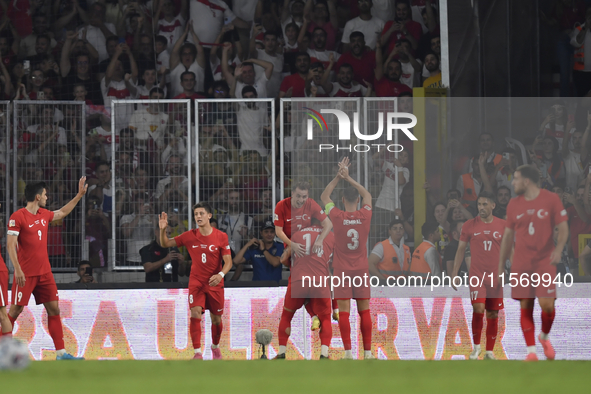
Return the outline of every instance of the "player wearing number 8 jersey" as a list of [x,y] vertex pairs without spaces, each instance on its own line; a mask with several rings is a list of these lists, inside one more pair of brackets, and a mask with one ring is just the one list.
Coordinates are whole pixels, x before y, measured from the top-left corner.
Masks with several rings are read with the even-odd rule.
[[25,189],[26,206],[13,213],[8,224],[7,250],[15,269],[12,290],[12,303],[8,315],[11,324],[14,324],[24,307],[28,305],[32,293],[37,304],[43,304],[48,314],[48,331],[54,343],[58,360],[66,360],[81,359],[66,353],[63,337],[63,329],[60,317],[59,298],[56,284],[52,274],[48,256],[47,241],[48,226],[51,222],[61,220],[67,216],[87,192],[86,177],[82,177],[79,181],[77,196],[58,211],[50,211],[45,209],[48,198],[45,183],[28,184]]
[[[556,266],[561,260],[562,252],[568,238],[567,214],[560,199],[556,194],[539,188],[539,173],[536,167],[529,165],[523,165],[516,170],[512,184],[518,196],[510,201],[507,207],[507,223],[501,246],[498,271],[499,275],[503,275],[505,262],[515,238],[515,248],[510,276],[517,277],[517,285],[512,287],[512,297],[519,300],[521,305],[521,325],[527,348],[526,361],[538,361],[535,344],[533,312],[535,297],[537,297],[542,310],[542,329],[538,337],[543,347],[547,359],[555,359],[555,352],[548,338],[555,314],[556,287],[554,281],[556,277]],[[555,247],[553,239],[554,227],[558,227],[558,239]],[[545,283],[535,280],[535,278],[551,279]]]
[[[372,197],[370,193],[350,176],[348,171],[349,159],[345,157],[339,164],[339,169],[337,175],[327,186],[321,196],[322,202],[325,206],[333,225],[336,240],[333,261],[333,275],[340,278],[344,283],[336,287],[334,296],[337,300],[340,313],[339,326],[345,350],[345,358],[349,359],[353,358],[351,351],[350,298],[356,299],[358,312],[360,316],[365,360],[374,358],[371,352],[372,325],[369,307],[370,289],[367,283],[369,279],[369,267],[367,255],[367,244],[372,214]],[[344,190],[342,200],[345,211],[336,208],[330,197],[333,191],[341,179],[347,181],[351,186]],[[363,278],[364,283],[359,286],[342,279],[348,277],[352,279],[356,277]],[[362,208],[357,210],[361,195],[362,201]]]
[[224,277],[232,267],[231,251],[227,234],[216,229],[211,226],[212,208],[206,203],[199,203],[193,206],[194,218],[199,228],[187,231],[182,234],[171,239],[166,236],[166,229],[168,225],[167,214],[163,211],[159,219],[161,245],[165,248],[185,246],[192,260],[192,265],[189,283],[189,305],[191,313],[190,326],[190,333],[194,349],[194,359],[202,359],[201,346],[201,324],[203,309],[210,310],[212,339],[212,359],[221,359],[222,355],[219,344],[223,328],[222,317],[224,306]]
[[[472,328],[474,348],[469,358],[475,361],[481,353],[480,342],[483,325],[484,313],[486,309],[487,326],[486,335],[486,348],[485,359],[494,359],[493,352],[498,329],[498,310],[503,309],[503,296],[501,286],[491,286],[492,276],[497,275],[501,239],[505,228],[505,220],[494,217],[492,213],[495,206],[494,196],[491,192],[482,191],[478,197],[477,201],[479,216],[465,222],[461,230],[460,240],[454,261],[454,267],[451,275],[452,279],[457,275],[463,260],[468,243],[471,253],[471,262],[469,272],[470,296],[473,308]],[[483,280],[484,276],[484,282],[475,287],[471,286]]]

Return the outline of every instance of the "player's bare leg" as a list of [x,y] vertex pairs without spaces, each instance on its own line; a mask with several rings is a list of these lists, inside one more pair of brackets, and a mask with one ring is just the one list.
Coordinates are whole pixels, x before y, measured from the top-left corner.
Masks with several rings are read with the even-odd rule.
[[57,301],[51,301],[44,303],[44,305],[48,315],[48,331],[55,345],[57,360],[83,360],[84,358],[80,357],[76,357],[66,353],[63,335],[63,328],[60,315],[59,302]]
[[521,313],[521,326],[527,348],[527,355],[525,361],[536,361],[538,360],[536,352],[535,341],[535,327],[533,317],[534,301],[536,300],[532,298],[530,299],[520,299]]
[[194,355],[193,359],[197,359],[202,360],[203,358],[201,351],[201,335],[202,331],[201,328],[202,310],[202,306],[194,306],[191,310],[190,333],[194,349]]
[[477,360],[481,352],[481,338],[485,308],[485,303],[474,303],[473,306],[472,329],[474,347],[472,352],[469,357],[470,360]]
[[371,316],[369,308],[369,299],[356,299],[357,305],[358,313],[360,317],[360,326],[362,334],[363,343],[364,349],[364,359],[375,359],[371,351],[372,335],[372,325]]
[[486,313],[487,324],[486,335],[486,351],[483,359],[487,359],[494,360],[495,358],[493,352],[496,339],[498,332],[498,310],[487,310]]
[[279,350],[277,355],[274,359],[285,359],[287,342],[289,338],[291,331],[291,322],[295,313],[295,311],[284,307],[282,313],[280,320],[278,334],[279,346]]
[[5,306],[1,306],[3,307],[0,307],[0,318],[1,336],[5,338],[12,337],[12,332],[13,328],[12,323],[8,317],[7,311]]
[[545,356],[549,360],[554,360],[555,356],[555,351],[549,339],[549,334],[554,320],[555,314],[555,298],[538,298],[539,304],[542,310],[541,319],[542,317],[542,329],[538,337],[539,340],[543,347]]
[[23,306],[16,305],[12,303],[7,314],[7,316],[13,328],[14,328],[14,324],[16,321],[18,317],[24,308]]
[[216,315],[210,312],[211,321],[212,323],[211,327],[212,335],[212,347],[211,345],[212,353],[212,359],[222,359],[221,349],[220,351],[219,344],[220,340],[223,329],[222,316],[220,315]]

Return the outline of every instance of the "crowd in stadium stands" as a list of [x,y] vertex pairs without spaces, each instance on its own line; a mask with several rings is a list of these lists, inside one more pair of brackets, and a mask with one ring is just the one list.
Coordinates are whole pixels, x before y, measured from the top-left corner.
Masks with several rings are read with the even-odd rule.
[[[24,187],[28,182],[47,181],[52,208],[62,206],[71,196],[81,163],[85,163],[89,186],[83,223],[74,216],[52,227],[49,254],[53,267],[76,268],[82,284],[94,280],[87,268],[107,268],[112,262],[109,253],[114,223],[117,266],[144,268],[147,281],[176,281],[191,270],[185,248],[166,250],[159,245],[157,212],[168,211],[170,237],[186,232],[189,194],[198,199],[213,204],[215,226],[228,234],[236,269],[228,280],[239,280],[245,265],[252,266],[254,280],[280,280],[279,257],[284,246],[274,241],[272,190],[279,187],[271,181],[271,167],[280,165],[280,157],[270,157],[270,124],[280,119],[264,104],[253,102],[213,102],[205,104],[199,122],[199,151],[189,156],[187,107],[179,104],[126,104],[118,108],[114,141],[111,137],[111,100],[116,99],[162,99],[332,97],[399,97],[400,112],[412,112],[412,87],[441,87],[439,23],[437,1],[421,0],[239,0],[229,1],[215,0],[0,0],[0,90],[3,99],[44,101],[39,107],[24,107],[17,118],[18,202],[22,203]],[[439,270],[446,271],[462,222],[476,215],[475,199],[483,189],[497,194],[496,216],[501,217],[512,193],[511,172],[525,160],[534,161],[542,174],[543,186],[560,194],[571,217],[572,243],[563,270],[574,270],[578,256],[577,235],[591,233],[591,207],[588,144],[589,122],[584,113],[569,116],[566,106],[558,101],[542,124],[526,159],[510,147],[496,153],[492,134],[479,135],[480,152],[467,162],[465,172],[443,202],[436,199],[426,182],[430,216],[439,224],[436,248],[443,261]],[[381,153],[374,154],[372,182],[376,216],[398,221],[387,231],[372,231],[372,245],[388,237],[412,245],[414,233],[414,213],[412,151],[397,156]],[[588,86],[587,52],[582,47],[590,24],[586,23],[568,38],[575,51],[577,86]],[[86,124],[80,124],[80,106],[66,105],[60,110],[46,103],[53,100],[73,100],[86,103]],[[81,263],[80,228],[85,229],[89,260]],[[300,147],[286,125],[286,153]],[[576,15],[556,13],[552,23],[562,14],[570,23]],[[372,253],[383,259],[383,248]],[[0,156],[5,162],[10,155],[3,151]],[[2,165],[2,185],[7,175]],[[591,257],[591,247],[582,252]]]

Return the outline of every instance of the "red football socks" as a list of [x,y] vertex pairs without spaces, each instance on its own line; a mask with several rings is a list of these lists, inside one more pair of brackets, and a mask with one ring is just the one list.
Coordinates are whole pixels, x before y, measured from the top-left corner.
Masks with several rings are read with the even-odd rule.
[[201,319],[191,317],[190,322],[190,331],[191,337],[193,344],[194,349],[201,349]]
[[321,327],[319,335],[321,341],[321,345],[324,345],[330,347],[332,336],[332,332],[331,315],[320,315],[319,318],[321,322]]
[[219,345],[220,340],[223,329],[223,323],[221,322],[219,323],[221,324],[217,325],[212,324],[211,326],[212,338],[212,344],[215,345]]
[[339,318],[339,326],[342,340],[345,350],[351,350],[352,346],[351,345],[351,330],[349,318],[351,313],[341,311]]
[[289,336],[290,335],[286,333],[286,329],[290,328],[292,319],[294,315],[294,312],[290,312],[283,309],[281,317],[279,324],[278,338],[280,346],[286,346]]
[[493,351],[496,339],[498,332],[498,318],[494,318],[494,319],[487,318],[486,339],[486,351]]
[[522,330],[525,340],[527,346],[535,346],[535,331],[534,333],[535,327],[533,317],[533,308],[531,309],[521,309],[521,324]]
[[65,349],[64,341],[63,336],[63,329],[61,321],[60,315],[55,315],[53,316],[48,316],[48,327],[49,333],[53,341],[56,350],[60,350]]
[[481,336],[483,327],[483,323],[484,313],[479,313],[473,312],[472,323],[473,341],[475,345],[480,345],[481,341]]
[[542,332],[545,334],[549,334],[555,317],[555,311],[554,309],[551,313],[547,313],[543,311],[542,312],[541,316],[542,324]]
[[14,318],[9,314],[7,314],[10,321],[13,327],[14,330],[14,327],[16,319]]
[[371,351],[372,335],[372,324],[370,311],[368,308],[367,310],[359,311],[360,321],[361,319],[360,325],[363,341],[364,350]]

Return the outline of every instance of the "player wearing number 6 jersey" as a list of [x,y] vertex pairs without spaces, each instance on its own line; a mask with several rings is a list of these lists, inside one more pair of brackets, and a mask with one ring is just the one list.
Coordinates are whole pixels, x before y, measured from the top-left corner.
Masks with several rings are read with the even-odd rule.
[[168,225],[167,214],[163,211],[159,221],[161,246],[165,248],[185,246],[192,260],[192,265],[189,283],[189,291],[188,300],[191,313],[190,326],[190,333],[194,349],[194,359],[202,359],[201,346],[201,322],[203,310],[206,309],[210,310],[212,339],[212,359],[223,359],[219,345],[223,328],[222,317],[224,306],[224,277],[232,267],[231,251],[227,234],[216,229],[211,226],[212,208],[206,203],[199,203],[193,206],[194,219],[199,228],[187,231],[171,239],[166,236],[166,229]]
[[[472,361],[478,359],[481,352],[480,342],[483,325],[484,313],[486,309],[487,326],[486,333],[486,348],[485,359],[494,359],[493,352],[498,329],[498,310],[503,309],[502,289],[498,286],[491,286],[492,278],[497,272],[501,239],[505,228],[505,220],[494,217],[492,213],[495,206],[494,196],[491,192],[482,191],[478,197],[477,201],[479,216],[465,222],[461,230],[460,240],[454,261],[454,267],[451,275],[452,279],[457,275],[463,260],[468,243],[472,255],[469,271],[470,296],[473,308],[472,328],[474,348],[469,357]],[[476,283],[476,278],[481,281],[484,276],[484,283],[479,283],[479,286],[471,286]],[[455,285],[451,285],[456,289]]]
[[[372,197],[370,193],[350,176],[348,171],[349,159],[345,157],[339,164],[339,170],[336,176],[327,186],[320,197],[333,224],[335,236],[335,248],[333,260],[333,275],[342,279],[348,277],[352,279],[356,277],[367,278],[363,281],[369,280],[369,267],[367,255],[367,244],[372,214]],[[369,307],[370,289],[366,282],[352,288],[352,283],[348,282],[334,288],[334,297],[338,303],[340,313],[339,326],[345,350],[345,359],[353,359],[351,350],[350,303],[351,298],[356,299],[358,312],[360,316],[365,360],[374,358],[371,352],[372,325]],[[344,190],[342,201],[346,211],[336,208],[330,197],[333,191],[341,179],[347,181],[351,186]],[[361,194],[362,208],[357,210]]]
[[[507,222],[501,245],[498,270],[499,275],[504,274],[504,265],[515,238],[515,247],[511,271],[511,276],[517,277],[517,286],[512,285],[512,297],[521,301],[521,325],[527,348],[526,361],[538,361],[535,344],[533,312],[535,297],[537,297],[542,311],[542,329],[538,338],[543,347],[547,359],[555,359],[555,352],[548,337],[555,315],[556,286],[554,282],[556,277],[556,266],[561,260],[562,252],[568,238],[567,214],[557,194],[538,188],[539,176],[538,168],[531,165],[525,165],[517,168],[512,184],[518,196],[510,201],[507,207]],[[553,239],[554,227],[558,227],[558,239],[555,247]]]
[[88,185],[85,185],[86,177],[82,177],[79,181],[77,196],[58,211],[50,211],[45,209],[48,198],[45,183],[28,184],[25,189],[26,206],[13,213],[8,224],[7,250],[15,269],[12,290],[12,304],[8,314],[11,324],[14,324],[24,307],[28,305],[32,293],[37,304],[44,304],[48,317],[48,331],[54,343],[58,360],[68,360],[81,359],[66,353],[60,316],[58,290],[52,273],[48,256],[47,241],[48,227],[51,222],[61,220],[69,214],[86,193]]

